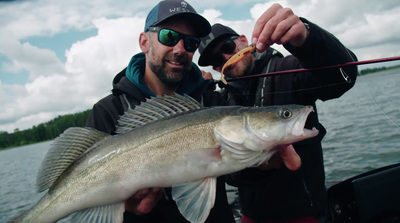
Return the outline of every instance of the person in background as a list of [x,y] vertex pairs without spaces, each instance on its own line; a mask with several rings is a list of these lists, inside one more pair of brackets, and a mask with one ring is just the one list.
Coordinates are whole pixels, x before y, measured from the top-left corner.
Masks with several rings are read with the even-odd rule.
[[[200,37],[206,36],[211,30],[209,22],[197,13],[191,5],[184,1],[161,1],[151,10],[147,17],[144,29],[139,38],[139,44],[142,52],[133,56],[127,67],[114,77],[112,94],[102,99],[94,105],[88,120],[87,126],[115,135],[116,125],[120,116],[130,108],[133,108],[152,96],[171,95],[175,93],[186,94],[199,101],[209,82],[203,79],[200,69],[192,62],[193,54],[197,49],[200,42]],[[187,222],[180,213],[175,203],[172,199],[170,188],[148,188],[138,192],[125,202],[124,222],[157,222],[168,223]],[[215,204],[206,222],[221,223],[227,223],[234,222],[233,214],[227,201],[224,178],[220,177],[217,184],[217,194]]]
[[[355,61],[357,57],[342,44],[335,36],[307,20],[296,16],[290,8],[284,8],[278,4],[274,4],[257,20],[252,35],[251,44],[255,45],[257,50],[244,58],[239,62],[225,69],[224,73],[227,77],[228,85],[220,84],[223,89],[224,105],[262,106],[292,104],[312,105],[315,111],[309,115],[306,124],[306,128],[316,127],[320,132],[317,137],[292,144],[301,159],[301,166],[295,171],[291,171],[287,165],[283,167],[281,157],[277,156],[257,167],[249,168],[227,176],[228,184],[238,187],[242,218],[242,223],[305,223],[324,222],[324,218],[327,207],[327,195],[325,185],[325,175],[321,142],[326,132],[325,128],[319,123],[317,109],[315,104],[318,99],[323,101],[340,97],[354,85],[357,75],[357,67],[337,68],[289,74],[237,80],[235,78],[264,73],[302,68],[313,68],[339,64]],[[220,72],[225,62],[240,50],[248,46],[249,42],[244,35],[240,35],[229,27],[219,24],[214,24],[210,34],[202,39],[199,48],[200,56],[198,62],[199,66],[212,66],[213,70]],[[284,56],[269,46],[275,43],[282,44],[292,55]],[[205,76],[210,74],[203,72]]]

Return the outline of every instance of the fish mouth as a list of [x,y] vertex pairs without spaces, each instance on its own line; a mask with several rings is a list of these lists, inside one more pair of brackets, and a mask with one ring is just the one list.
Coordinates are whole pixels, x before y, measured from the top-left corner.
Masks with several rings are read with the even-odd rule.
[[314,112],[314,108],[311,106],[307,106],[302,110],[301,114],[297,120],[293,124],[291,133],[295,138],[299,138],[298,139],[297,141],[308,138],[315,137],[317,134],[318,136],[319,131],[314,127],[311,129],[309,129],[305,128],[305,124],[307,120],[308,116],[311,112]]

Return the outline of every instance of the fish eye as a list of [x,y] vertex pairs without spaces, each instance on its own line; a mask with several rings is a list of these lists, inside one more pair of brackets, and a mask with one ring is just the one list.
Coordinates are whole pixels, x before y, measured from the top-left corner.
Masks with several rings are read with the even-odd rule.
[[281,110],[280,112],[280,116],[286,119],[291,117],[292,116],[292,112],[289,110]]

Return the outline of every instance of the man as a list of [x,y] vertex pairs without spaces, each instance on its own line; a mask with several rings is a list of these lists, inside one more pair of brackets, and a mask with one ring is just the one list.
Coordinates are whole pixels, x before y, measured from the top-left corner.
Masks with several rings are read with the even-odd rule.
[[[152,96],[172,95],[176,92],[180,94],[187,94],[199,101],[202,94],[207,87],[209,82],[204,80],[198,67],[192,61],[193,55],[198,46],[200,39],[211,31],[211,27],[208,21],[201,16],[185,1],[160,1],[148,14],[145,25],[144,32],[140,34],[139,43],[142,52],[133,56],[127,67],[114,78],[112,94],[104,98],[94,105],[88,121],[88,126],[115,135],[115,127],[120,116],[129,108],[133,108]],[[171,189],[150,188],[139,191],[125,203],[124,222],[187,222],[180,213],[171,197]],[[215,204],[206,222],[234,222],[233,216],[227,201],[224,179],[219,177],[217,188],[217,194]]]
[[[339,97],[354,85],[357,74],[357,67],[336,68],[334,69],[249,79],[233,80],[238,77],[284,70],[319,67],[339,64],[356,60],[355,55],[347,49],[331,34],[305,19],[297,17],[290,9],[284,8],[278,4],[274,4],[258,19],[253,31],[252,44],[256,46],[257,51],[247,56],[237,63],[225,69],[224,73],[230,81],[224,86],[225,104],[230,105],[261,106],[289,104],[313,105],[316,112],[315,103],[317,99],[326,100]],[[293,144],[294,148],[301,158],[301,167],[296,171],[291,171],[287,167],[282,167],[281,160],[277,155],[269,161],[256,168],[249,168],[231,175],[227,179],[227,183],[238,187],[243,223],[276,222],[322,222],[327,201],[321,141],[326,133],[325,128],[318,122],[318,116],[315,112],[310,114],[306,124],[306,128],[316,127],[321,132],[317,137]],[[199,49],[200,55],[198,63],[201,67],[211,65],[215,71],[221,72],[224,63],[238,51],[248,46],[247,38],[243,35],[239,35],[230,28],[219,24],[214,24],[210,34],[202,39]],[[285,57],[270,47],[274,43],[282,44],[292,55]]]

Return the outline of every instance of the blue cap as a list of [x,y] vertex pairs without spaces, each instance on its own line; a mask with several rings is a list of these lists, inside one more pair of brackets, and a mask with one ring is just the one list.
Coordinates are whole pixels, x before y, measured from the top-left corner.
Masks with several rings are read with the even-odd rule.
[[185,1],[179,0],[165,0],[160,2],[151,10],[146,19],[144,30],[145,32],[148,31],[149,27],[158,25],[160,23],[170,18],[175,17],[181,17],[185,20],[187,20],[191,22],[198,32],[197,35],[199,37],[203,37],[207,35],[211,32],[211,26],[209,22],[205,18],[198,14],[190,4]]

